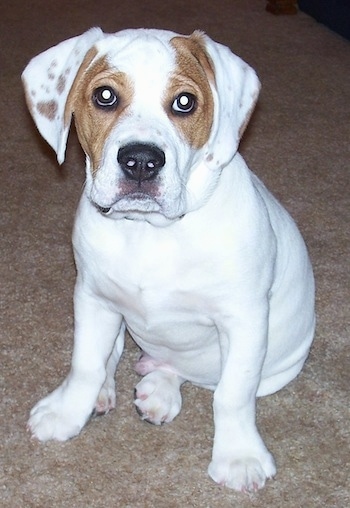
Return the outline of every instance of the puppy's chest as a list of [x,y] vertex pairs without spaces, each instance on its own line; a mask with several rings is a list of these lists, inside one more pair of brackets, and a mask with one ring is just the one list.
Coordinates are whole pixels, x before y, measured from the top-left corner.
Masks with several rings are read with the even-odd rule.
[[141,333],[147,330],[166,329],[172,324],[192,328],[193,324],[207,326],[210,322],[209,316],[213,313],[212,301],[218,279],[215,275],[210,259],[197,253],[197,249],[189,246],[168,235],[160,235],[154,238],[141,232],[138,234],[125,234],[120,238],[99,248],[98,263],[91,267],[97,290],[115,305],[117,311],[122,313],[130,327]]
[[160,311],[179,314],[185,312],[189,309],[195,310],[204,307],[206,299],[206,291],[203,285],[203,273],[201,282],[201,268],[193,261],[185,262],[174,255],[174,252],[163,250],[159,247],[156,253],[135,253],[126,257],[122,256],[105,263],[102,276],[104,292],[108,293],[108,297],[119,305],[125,307],[125,312],[133,309],[139,315],[151,315],[156,312]]
[[134,260],[128,271],[116,273],[107,298],[112,299],[117,311],[122,314],[131,335],[141,349],[156,357],[160,357],[178,369],[188,360],[189,351],[202,351],[204,342],[206,348],[212,348],[216,341],[216,329],[211,316],[212,312],[210,302],[193,284],[192,276],[183,274],[178,269],[182,264],[173,265],[165,262],[161,264],[141,263],[137,267]]

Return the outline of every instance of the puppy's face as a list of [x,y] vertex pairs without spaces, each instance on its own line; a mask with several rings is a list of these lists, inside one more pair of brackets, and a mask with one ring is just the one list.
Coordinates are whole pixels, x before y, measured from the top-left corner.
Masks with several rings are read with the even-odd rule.
[[252,111],[259,92],[259,81],[254,71],[230,50],[198,32],[186,37],[163,30],[127,30],[113,34],[105,34],[97,27],[81,35],[63,42],[32,59],[22,74],[28,106],[40,132],[55,150],[59,163],[63,162],[71,119],[74,114],[79,139],[87,157],[87,180],[85,190],[90,200],[100,212],[112,218],[144,219],[157,224],[178,219],[183,215],[204,205],[215,188],[222,169],[229,164],[236,152],[240,138]]
[[172,220],[186,213],[188,204],[187,185],[191,172],[203,157],[202,148],[207,144],[212,128],[214,113],[214,102],[212,89],[216,85],[211,61],[198,34],[189,38],[175,37],[167,44],[153,36],[144,37],[126,41],[126,37],[119,37],[118,44],[113,45],[105,38],[87,53],[74,82],[67,100],[66,115],[73,113],[80,142],[87,156],[88,164],[87,185],[86,189],[92,202],[104,213],[111,216],[139,217],[154,212]]

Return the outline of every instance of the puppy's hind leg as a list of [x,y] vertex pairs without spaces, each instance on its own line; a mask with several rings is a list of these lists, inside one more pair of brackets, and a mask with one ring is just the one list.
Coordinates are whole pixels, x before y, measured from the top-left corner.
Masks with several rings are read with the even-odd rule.
[[140,374],[146,374],[139,383],[135,386],[135,398],[134,402],[138,412],[143,419],[151,423],[158,425],[171,422],[179,413],[181,409],[182,400],[180,388],[184,381],[186,381],[164,364],[144,354],[136,365],[135,370]]

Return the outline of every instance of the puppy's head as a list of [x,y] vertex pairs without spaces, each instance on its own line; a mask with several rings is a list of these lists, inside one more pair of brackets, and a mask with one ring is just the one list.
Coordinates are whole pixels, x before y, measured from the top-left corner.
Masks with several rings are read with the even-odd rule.
[[240,138],[255,104],[259,90],[259,83],[254,71],[228,49],[198,32],[187,37],[160,30],[128,30],[113,34],[105,34],[99,29],[91,29],[86,33],[57,45],[33,59],[24,71],[23,76],[28,106],[41,134],[56,151],[59,163],[63,162],[71,119],[74,114],[77,133],[87,158],[87,179],[85,191],[98,210],[112,218],[124,217],[149,220],[157,223],[160,217],[170,222],[204,204],[213,190],[222,170],[235,155]]

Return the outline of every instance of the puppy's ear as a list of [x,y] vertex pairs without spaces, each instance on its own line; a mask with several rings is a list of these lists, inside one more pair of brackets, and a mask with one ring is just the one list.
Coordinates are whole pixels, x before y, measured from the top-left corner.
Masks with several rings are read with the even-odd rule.
[[215,77],[215,84],[212,88],[215,106],[215,110],[213,126],[206,152],[206,162],[212,168],[223,167],[229,163],[237,151],[240,139],[249,121],[258,97],[260,89],[260,82],[254,70],[240,58],[232,53],[227,47],[213,41],[203,34],[206,50],[213,62]]
[[71,112],[65,112],[68,95],[78,71],[87,53],[97,41],[103,38],[103,32],[98,28],[93,28],[83,34],[65,41],[53,47],[33,58],[23,72],[22,77],[25,90],[27,105],[39,131],[43,137],[57,153],[57,159],[60,164],[64,161],[67,139],[71,121]]

